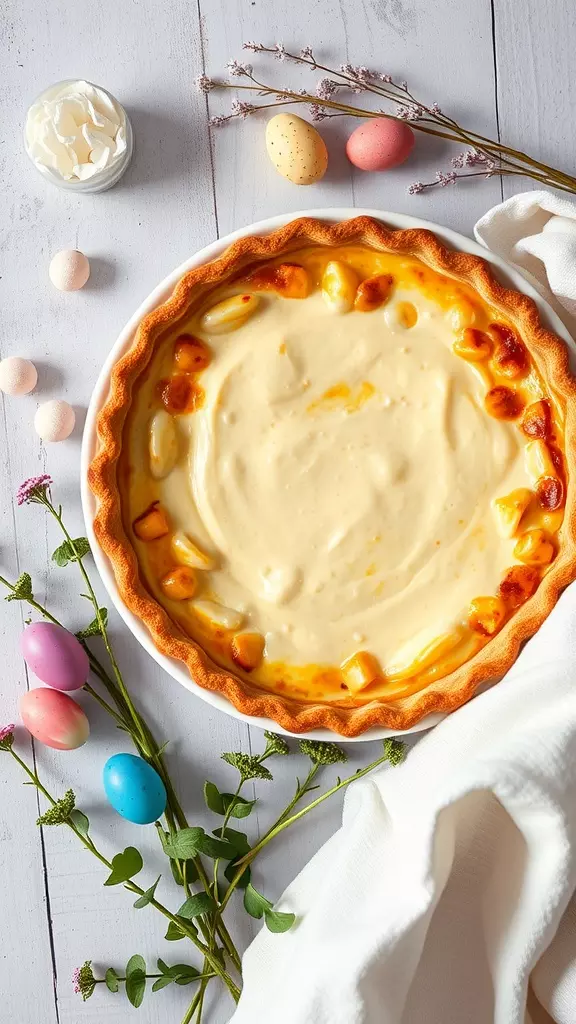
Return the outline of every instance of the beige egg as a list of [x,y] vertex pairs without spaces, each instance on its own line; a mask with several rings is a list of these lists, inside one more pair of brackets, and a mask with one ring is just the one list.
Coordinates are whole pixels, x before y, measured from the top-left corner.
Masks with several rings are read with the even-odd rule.
[[75,423],[75,414],[73,408],[66,402],[62,400],[50,400],[39,406],[34,417],[35,430],[42,439],[47,442],[57,442],[65,440],[73,431]]
[[90,274],[90,265],[86,256],[78,250],[64,250],[55,254],[51,261],[49,268],[49,276],[52,283],[59,291],[73,291],[81,289],[86,283]]
[[327,169],[328,155],[324,141],[316,129],[308,122],[293,114],[281,113],[272,118],[268,123],[266,129],[266,148],[269,156],[277,171],[294,184],[307,185],[315,183],[323,177]]

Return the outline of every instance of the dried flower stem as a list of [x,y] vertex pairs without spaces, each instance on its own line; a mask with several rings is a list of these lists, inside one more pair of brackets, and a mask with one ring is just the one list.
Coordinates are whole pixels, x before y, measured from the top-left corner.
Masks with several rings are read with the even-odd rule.
[[[238,117],[243,118],[259,110],[290,104],[309,104],[313,120],[319,121],[328,117],[349,116],[368,119],[385,117],[408,122],[413,129],[424,134],[471,146],[470,157],[477,158],[473,162],[483,165],[483,170],[470,173],[439,172],[433,182],[417,182],[408,189],[413,194],[438,185],[442,187],[464,178],[526,176],[539,183],[572,194],[576,193],[576,177],[532,157],[528,154],[460,125],[455,119],[442,112],[436,103],[428,106],[412,94],[405,82],[395,82],[391,75],[373,72],[366,68],[343,63],[338,70],[322,64],[316,60],[310,47],[306,47],[298,54],[287,51],[283,45],[267,46],[257,43],[245,43],[244,48],[259,54],[271,55],[279,60],[307,66],[314,71],[324,72],[329,77],[319,80],[315,96],[307,91],[278,88],[259,81],[254,75],[252,66],[233,59],[228,65],[231,76],[249,80],[250,84],[211,80],[204,74],[199,81],[199,86],[205,93],[220,89],[237,89],[253,93],[262,98],[275,98],[273,103],[235,102],[230,114],[216,116],[210,119],[211,126],[218,126]],[[394,105],[392,110],[371,110],[334,98],[342,90],[369,93]],[[456,157],[455,166],[463,166]]]

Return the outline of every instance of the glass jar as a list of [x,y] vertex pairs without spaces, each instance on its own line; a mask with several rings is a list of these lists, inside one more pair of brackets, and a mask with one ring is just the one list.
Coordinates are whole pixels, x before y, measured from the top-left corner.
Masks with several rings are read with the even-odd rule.
[[[34,166],[46,179],[61,189],[83,194],[103,192],[116,184],[127,169],[133,154],[133,129],[126,110],[113,95],[103,88],[85,80],[70,79],[55,83],[41,93],[27,112],[24,136],[26,152]],[[73,161],[70,152],[80,157],[80,148],[85,161],[76,165],[84,168],[84,174],[94,162],[87,158],[99,151],[103,165],[87,177],[79,177],[71,171]],[[117,145],[119,151],[106,156],[105,138]],[[103,128],[109,133],[116,129],[114,136],[106,135]],[[61,169],[66,165],[68,175]],[[86,114],[92,111],[92,118]],[[75,136],[68,133],[75,130]]]

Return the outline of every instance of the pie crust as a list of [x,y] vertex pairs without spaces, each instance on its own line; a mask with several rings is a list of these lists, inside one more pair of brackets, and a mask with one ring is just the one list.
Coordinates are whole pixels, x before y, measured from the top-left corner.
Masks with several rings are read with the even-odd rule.
[[[345,737],[355,737],[372,727],[383,726],[399,731],[411,727],[432,712],[451,712],[471,698],[480,685],[498,680],[513,663],[523,642],[533,635],[550,612],[563,588],[576,577],[576,508],[574,425],[576,384],[570,372],[567,346],[541,324],[536,304],[526,295],[503,287],[494,277],[488,263],[477,256],[448,249],[429,231],[420,229],[394,230],[367,216],[334,224],[303,217],[268,235],[245,237],[232,244],[219,259],[186,272],[167,301],[143,318],[130,348],[113,367],[108,396],[98,418],[98,449],[89,469],[89,483],[98,503],[93,527],[99,543],[110,560],[122,599],[132,612],[145,623],[159,652],[184,662],[196,684],[223,693],[237,709],[250,716],[265,716],[295,734],[323,726]],[[563,429],[559,474],[565,485],[565,514],[555,541],[555,558],[542,576],[534,593],[511,614],[501,629],[485,639],[479,651],[458,668],[400,699],[383,700],[361,692],[330,701],[298,699],[292,695],[263,689],[248,673],[219,666],[201,645],[184,632],[145,586],[137,557],[123,520],[119,475],[126,424],[138,380],[150,364],[157,343],[207,291],[250,268],[309,246],[331,246],[361,245],[375,251],[413,257],[436,272],[471,287],[485,303],[499,311],[523,341],[530,362],[542,381]]]

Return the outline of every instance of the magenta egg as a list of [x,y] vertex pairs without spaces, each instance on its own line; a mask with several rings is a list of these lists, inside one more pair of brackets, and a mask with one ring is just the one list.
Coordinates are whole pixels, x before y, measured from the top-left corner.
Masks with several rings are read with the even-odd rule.
[[22,721],[28,732],[43,744],[56,749],[71,750],[82,746],[88,738],[90,730],[88,720],[83,710],[72,698],[62,691],[45,688],[36,688],[23,695],[20,701],[20,713]]
[[390,169],[404,162],[411,153],[415,140],[414,132],[405,122],[389,118],[383,117],[368,120],[355,129],[349,138],[346,147],[347,157],[357,168],[368,171],[382,171]]
[[27,626],[21,637],[21,650],[27,665],[38,678],[48,686],[61,690],[75,690],[83,686],[89,676],[89,661],[85,651],[75,636],[62,627],[51,622],[37,622]]

